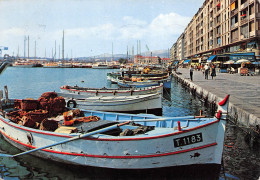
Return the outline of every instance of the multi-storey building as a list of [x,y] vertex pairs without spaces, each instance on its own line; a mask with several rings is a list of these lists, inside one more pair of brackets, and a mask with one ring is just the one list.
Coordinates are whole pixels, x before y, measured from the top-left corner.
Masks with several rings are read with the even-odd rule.
[[177,43],[177,44],[176,48],[177,46],[176,53],[176,59],[179,60],[183,59],[184,57],[184,39],[185,37],[183,32],[180,37],[178,39],[176,43]]
[[221,60],[228,58],[236,60],[239,59],[248,59],[252,61],[260,59],[260,44],[259,40],[260,34],[260,5],[259,0],[205,0],[202,6],[194,16],[178,39],[176,49],[177,55],[177,59],[180,60],[184,58],[191,58],[195,57],[199,58],[214,55]]
[[173,61],[177,60],[177,56],[176,58],[177,52],[177,43],[174,43],[171,48],[170,51],[170,60]]
[[170,58],[161,58],[158,56],[148,56],[136,55],[134,58],[134,63],[138,64],[147,65],[162,64],[168,64],[170,62]]

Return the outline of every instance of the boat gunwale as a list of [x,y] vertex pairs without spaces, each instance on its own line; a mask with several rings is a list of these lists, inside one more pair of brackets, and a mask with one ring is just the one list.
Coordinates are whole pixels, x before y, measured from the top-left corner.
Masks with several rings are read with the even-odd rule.
[[[131,138],[123,136],[120,138],[110,138],[114,136],[111,136],[107,135],[107,138],[101,138],[93,136],[91,137],[93,138],[81,138],[86,140],[101,141],[131,141],[140,140],[155,139],[162,138],[170,136],[172,136],[189,132],[214,124],[220,122],[220,120],[216,119],[216,120],[203,124],[199,126],[196,126],[192,128],[188,129],[183,129],[182,131],[178,131],[161,135],[152,136],[146,137],[139,137]],[[23,131],[27,131],[39,134],[47,135],[51,136],[55,136],[60,137],[69,138],[77,136],[83,133],[75,133],[75,136],[64,135],[60,133],[50,132],[46,132],[42,130],[38,130],[36,129],[32,130],[32,128],[30,128],[23,126],[17,124],[8,119],[4,118],[3,120],[0,116],[0,121],[1,121],[12,127],[23,130]],[[8,121],[10,122],[7,122]]]
[[[118,93],[125,93],[136,92],[140,92],[150,90],[152,90],[163,87],[163,85],[154,85],[156,86],[142,87],[138,87],[141,89],[135,89],[127,90],[121,89],[123,90],[117,89],[118,90],[114,89],[113,90],[107,89],[101,89],[103,88],[99,89],[99,88],[91,90],[90,89],[88,90],[83,90],[71,89],[60,87],[60,89],[72,91],[79,92],[95,93],[96,93],[97,90],[99,94],[100,93],[114,93],[115,90],[117,94]],[[108,90],[112,92],[105,91]],[[124,90],[123,91],[123,92],[120,91]],[[70,85],[69,87],[71,87]],[[148,89],[145,89],[146,88]]]

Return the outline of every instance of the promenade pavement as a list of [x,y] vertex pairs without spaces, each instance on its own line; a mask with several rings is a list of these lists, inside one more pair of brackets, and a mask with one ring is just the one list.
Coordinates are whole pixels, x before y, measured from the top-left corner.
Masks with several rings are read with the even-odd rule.
[[[260,75],[252,76],[241,76],[238,74],[218,73],[218,71],[216,75],[213,79],[210,75],[206,81],[205,77],[201,71],[194,71],[193,76],[193,83],[210,92],[214,94],[219,97],[224,98],[228,94],[230,94],[230,102],[234,105],[255,116],[260,120]],[[190,81],[190,74],[188,68],[177,68],[177,72],[183,73],[179,76]]]

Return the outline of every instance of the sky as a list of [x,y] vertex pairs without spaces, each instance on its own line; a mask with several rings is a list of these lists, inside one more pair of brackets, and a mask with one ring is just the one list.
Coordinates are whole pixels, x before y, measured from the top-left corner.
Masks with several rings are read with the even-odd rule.
[[[36,48],[36,56],[41,57],[51,57],[55,52],[55,40],[56,42],[56,58],[61,58],[63,29],[65,38],[64,49],[65,57],[84,57],[100,55],[108,53],[111,54],[113,48],[113,54],[126,54],[128,48],[130,55],[133,48],[136,55],[137,49],[137,40],[142,45],[138,49],[142,51],[167,50],[172,46],[195,14],[202,5],[205,0],[101,0],[0,0],[0,46],[9,47],[2,53],[17,56],[23,56],[25,37],[29,40],[30,57],[34,57]],[[26,40],[26,56],[28,56],[28,40]]]

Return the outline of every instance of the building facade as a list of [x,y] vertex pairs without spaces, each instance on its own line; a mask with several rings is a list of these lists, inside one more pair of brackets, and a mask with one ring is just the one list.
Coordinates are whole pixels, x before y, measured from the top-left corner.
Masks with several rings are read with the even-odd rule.
[[174,43],[170,49],[170,59],[172,62],[176,60],[177,60],[177,55],[176,57],[177,53],[177,43]]
[[[176,42],[177,60],[187,59],[191,59],[195,57],[200,58],[208,57],[212,55],[217,55],[221,58],[225,58],[228,56],[231,60],[233,57],[240,58],[249,59],[253,61],[258,61],[260,58],[260,44],[259,40],[260,34],[260,9],[259,0],[205,0],[202,6],[194,16]],[[241,57],[238,56],[242,53]]]

